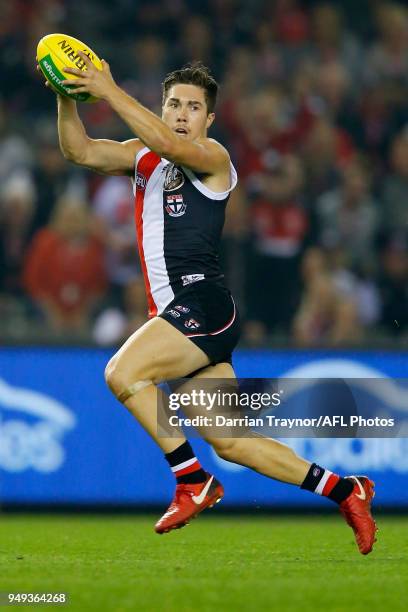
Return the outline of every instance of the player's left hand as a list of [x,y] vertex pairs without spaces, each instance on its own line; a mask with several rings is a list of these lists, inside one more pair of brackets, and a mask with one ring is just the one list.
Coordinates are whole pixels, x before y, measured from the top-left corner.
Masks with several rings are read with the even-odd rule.
[[117,86],[111,74],[109,64],[104,60],[102,60],[102,70],[99,70],[95,67],[86,54],[78,50],[78,54],[86,65],[87,69],[83,71],[75,68],[64,68],[64,72],[74,75],[78,78],[72,79],[68,79],[61,82],[68,87],[75,85],[71,92],[75,93],[86,92],[97,98],[106,99],[109,97],[109,93]]

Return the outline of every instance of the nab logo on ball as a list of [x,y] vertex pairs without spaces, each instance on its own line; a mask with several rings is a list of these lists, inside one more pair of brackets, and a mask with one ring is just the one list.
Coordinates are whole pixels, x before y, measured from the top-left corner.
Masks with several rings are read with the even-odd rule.
[[144,175],[139,172],[136,173],[135,182],[136,188],[140,190],[145,190],[147,182],[147,181]]
[[170,195],[166,196],[167,206],[166,204],[165,208],[168,214],[173,217],[179,217],[185,214],[187,206],[184,202],[182,194],[178,195]]

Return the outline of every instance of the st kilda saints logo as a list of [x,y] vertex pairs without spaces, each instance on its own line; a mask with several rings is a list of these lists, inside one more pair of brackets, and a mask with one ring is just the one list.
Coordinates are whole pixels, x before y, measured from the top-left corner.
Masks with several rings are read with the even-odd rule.
[[165,175],[164,184],[163,188],[165,192],[169,192],[177,190],[184,185],[185,179],[183,172],[173,164],[168,164],[165,169],[166,174]]
[[184,325],[187,329],[194,330],[198,329],[201,325],[195,319],[191,318],[186,321],[185,321]]
[[167,195],[166,198],[167,203],[165,207],[166,211],[170,216],[175,217],[179,217],[185,214],[187,206],[183,201],[183,197],[180,193],[179,195]]

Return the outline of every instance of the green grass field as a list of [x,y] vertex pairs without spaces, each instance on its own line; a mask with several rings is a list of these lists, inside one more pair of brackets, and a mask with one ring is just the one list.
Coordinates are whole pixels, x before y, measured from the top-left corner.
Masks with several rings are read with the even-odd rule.
[[[408,605],[408,519],[388,517],[379,520],[380,534],[375,551],[365,558],[358,553],[350,529],[337,517],[286,518],[274,517],[203,516],[186,528],[159,537],[151,530],[155,517],[125,516],[21,516],[3,515],[0,519],[0,591],[49,592],[67,591],[70,603],[59,609],[109,611],[133,610],[164,611],[186,611],[295,610],[355,611],[406,610]],[[25,609],[39,608],[26,605]]]

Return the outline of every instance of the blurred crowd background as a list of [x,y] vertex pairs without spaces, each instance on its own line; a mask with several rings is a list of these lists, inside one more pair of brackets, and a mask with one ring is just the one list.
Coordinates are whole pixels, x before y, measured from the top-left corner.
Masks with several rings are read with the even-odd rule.
[[[83,40],[109,62],[116,82],[147,106],[160,114],[161,84],[166,72],[198,59],[210,66],[221,87],[215,126],[211,134],[228,148],[239,175],[239,185],[230,200],[222,252],[223,263],[229,285],[237,298],[244,321],[243,347],[288,346],[306,347],[371,346],[407,347],[408,323],[408,10],[406,3],[375,0],[312,1],[290,0],[152,0],[140,2],[132,0],[70,0],[0,0],[0,340],[4,343],[41,342],[116,344],[145,321],[146,305],[136,248],[130,180],[122,177],[106,177],[74,167],[64,160],[58,148],[55,95],[45,88],[34,66],[37,41],[47,33],[64,32]],[[123,140],[133,136],[104,102],[79,107],[90,136]]]

